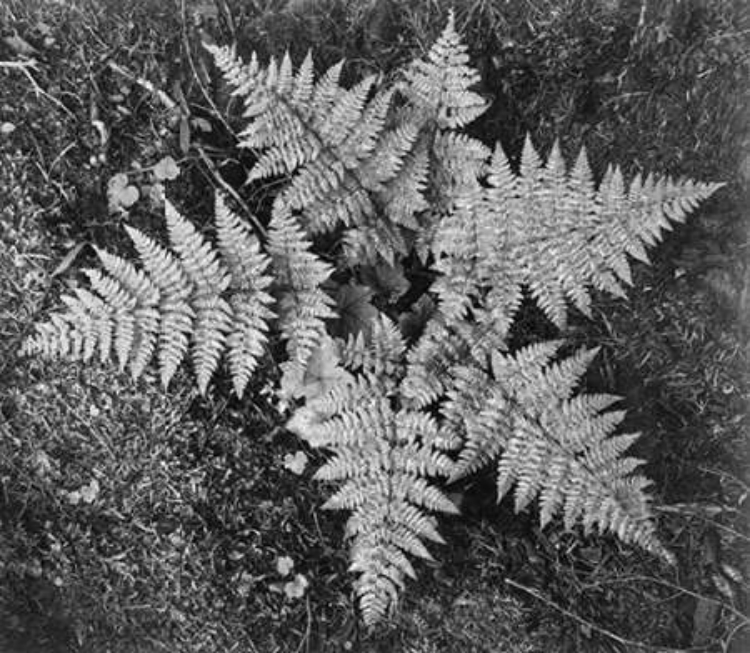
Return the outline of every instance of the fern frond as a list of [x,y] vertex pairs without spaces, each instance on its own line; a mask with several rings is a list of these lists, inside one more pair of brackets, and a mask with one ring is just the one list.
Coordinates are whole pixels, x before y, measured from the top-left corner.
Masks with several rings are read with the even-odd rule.
[[187,351],[195,313],[188,301],[194,287],[187,273],[175,256],[152,239],[133,227],[126,227],[127,232],[134,244],[140,256],[146,272],[160,291],[159,311],[160,315],[159,338],[157,353],[159,360],[159,368],[162,384],[166,387]]
[[383,131],[371,157],[362,166],[362,177],[370,181],[369,186],[378,187],[391,180],[395,180],[410,152],[414,158],[414,149],[421,132],[421,125],[415,120],[405,119],[398,122],[391,128]]
[[288,361],[282,366],[286,377],[284,385],[292,390],[301,384],[307,362],[325,334],[326,329],[324,320],[336,316],[332,308],[334,301],[320,288],[332,272],[332,267],[310,251],[311,243],[293,216],[280,210],[276,210],[270,223],[267,250],[270,256],[280,294],[278,309],[282,336],[287,340]]
[[[527,135],[517,166],[512,165],[499,143],[493,151],[460,130],[481,115],[489,105],[474,88],[480,79],[457,32],[452,10],[446,28],[425,57],[411,64],[398,84],[381,90],[375,75],[345,88],[342,61],[317,77],[311,54],[296,68],[289,54],[262,65],[254,54],[246,66],[231,48],[207,47],[245,109],[239,147],[251,149],[256,162],[248,174],[250,184],[280,178],[269,190],[272,206],[267,239],[262,243],[218,195],[214,244],[166,202],[167,247],[134,228],[127,228],[141,261],[140,268],[113,254],[97,251],[104,270],[86,270],[91,289],[77,288],[62,300],[65,307],[24,344],[26,352],[85,360],[114,358],[137,378],[155,355],[164,386],[189,354],[202,394],[225,355],[236,394],[242,395],[268,346],[270,327],[277,327],[287,351],[279,393],[284,401],[305,398],[287,427],[328,456],[315,478],[337,486],[324,508],[349,511],[347,529],[359,608],[368,627],[392,612],[407,579],[416,576],[412,558],[431,559],[429,542],[441,542],[436,515],[457,510],[437,486],[491,466],[496,467],[498,500],[513,493],[516,511],[537,503],[542,527],[559,517],[566,527],[608,533],[668,558],[657,536],[639,460],[626,454],[639,435],[620,432],[625,412],[613,408],[617,397],[577,391],[596,350],[561,357],[559,340],[509,351],[510,333],[524,296],[530,296],[554,325],[564,327],[571,306],[588,315],[593,289],[621,296],[631,281],[631,258],[648,263],[648,247],[722,185],[639,176],[629,181],[613,166],[596,185],[583,148],[570,168],[557,142],[543,158]],[[399,321],[404,334],[379,309],[397,312],[416,298],[422,296]],[[342,311],[338,314],[325,288],[333,288]],[[328,335],[328,320],[341,318]]]
[[228,357],[235,393],[241,396],[258,363],[268,339],[269,321],[276,317],[271,309],[274,299],[268,292],[273,280],[268,271],[271,262],[269,257],[261,252],[258,240],[236,214],[229,210],[223,197],[217,193],[215,211],[219,251],[231,271],[229,303],[234,317],[227,333]]
[[98,346],[102,362],[110,357],[113,349],[121,368],[129,367],[133,378],[139,377],[156,352],[162,384],[167,386],[190,347],[199,390],[204,393],[224,351],[228,348],[231,373],[237,394],[242,392],[263,350],[269,320],[274,316],[269,307],[273,299],[266,291],[273,280],[265,273],[270,260],[260,252],[258,242],[218,197],[216,211],[219,246],[217,251],[168,201],[165,210],[167,227],[172,252],[135,228],[126,227],[143,263],[143,270],[115,255],[97,249],[104,271],[92,270],[86,271],[94,293],[78,288],[73,296],[62,297],[68,311],[56,315],[24,344],[25,353],[88,360]]
[[482,224],[474,218],[477,209],[484,201],[482,188],[477,188],[472,192],[465,192],[459,196],[450,218],[443,220],[433,240],[432,247],[436,256],[435,269],[441,274],[432,287],[439,297],[441,312],[450,320],[457,320],[466,316],[478,292],[478,283],[477,276],[483,271],[487,277],[494,274],[494,269],[485,269],[484,254],[486,234]]
[[596,352],[582,352],[556,363],[550,363],[560,343],[551,342],[524,348],[514,356],[497,353],[493,356],[492,375],[480,376],[475,368],[465,367],[455,369],[442,411],[445,416],[445,427],[460,433],[465,442],[454,471],[454,479],[473,472],[496,460],[497,467],[498,501],[514,487],[515,510],[522,511],[535,499],[541,506],[540,520],[543,528],[556,515],[561,514],[568,529],[582,522],[585,531],[613,532],[624,542],[638,545],[650,552],[667,558],[671,557],[658,540],[645,488],[650,482],[635,470],[642,462],[622,455],[638,436],[633,434],[612,435],[624,417],[623,411],[605,411],[618,398],[605,395],[574,395],[574,389]]
[[463,338],[451,331],[446,325],[435,320],[428,324],[423,335],[407,354],[408,367],[401,385],[401,391],[406,400],[418,408],[423,408],[436,401],[444,394],[449,371],[470,353],[470,348]]
[[519,305],[522,288],[527,288],[554,325],[565,326],[569,302],[588,314],[591,287],[619,295],[631,279],[628,255],[647,262],[645,247],[656,243],[669,222],[683,220],[687,213],[722,186],[683,180],[634,179],[627,187],[618,169],[610,169],[596,190],[583,150],[572,170],[567,172],[557,144],[544,164],[527,137],[518,174],[513,173],[506,156],[498,145],[489,163],[486,189],[466,188],[449,214],[442,218],[434,240],[438,256],[434,267],[442,276],[435,286],[444,313],[453,318],[463,316],[472,303],[488,309],[500,305],[498,319],[509,325]]
[[429,204],[425,197],[428,185],[430,161],[426,147],[415,147],[400,163],[400,168],[390,183],[384,185],[379,197],[384,206],[384,210],[390,221],[416,231],[420,226],[415,216],[429,208]]
[[453,198],[462,193],[466,193],[479,188],[479,180],[485,173],[491,152],[482,142],[465,135],[450,131],[445,131],[437,134],[433,144],[433,154],[436,169],[433,180],[432,187],[439,190],[440,194]]
[[400,373],[406,348],[404,340],[396,326],[382,314],[371,324],[371,331],[367,333],[361,331],[355,336],[350,336],[344,346],[341,355],[344,366],[352,370],[377,378],[383,376],[389,378],[397,377]]
[[394,325],[382,316],[371,332],[369,343],[351,341],[343,360],[356,375],[355,383],[336,386],[325,395],[311,401],[297,413],[289,426],[314,446],[323,446],[333,455],[315,475],[320,480],[339,482],[341,487],[323,506],[328,509],[343,509],[352,512],[347,524],[347,535],[353,539],[350,570],[359,574],[355,587],[363,619],[368,626],[374,625],[394,609],[406,578],[416,576],[408,555],[432,559],[423,541],[442,542],[432,512],[456,513],[456,507],[429,480],[450,475],[453,463],[446,453],[450,444],[442,438],[435,420],[427,414],[401,409],[394,401],[397,384],[382,379],[399,373],[395,360],[403,355],[404,344]]
[[204,394],[211,377],[218,365],[220,356],[224,348],[227,334],[231,329],[234,317],[230,304],[221,296],[230,285],[230,274],[225,270],[212,246],[198,233],[194,226],[180,215],[168,200],[165,205],[165,214],[169,238],[173,248],[180,257],[186,274],[192,283],[191,304],[195,314],[195,322],[193,332],[193,364],[199,390]]
[[447,25],[441,35],[429,51],[425,59],[415,61],[406,71],[406,92],[418,106],[425,108],[432,113],[440,129],[453,129],[465,126],[486,111],[487,104],[482,97],[469,89],[480,81],[479,73],[468,65],[469,57],[467,50],[455,28],[454,13],[451,11]]
[[[108,276],[99,274],[91,278],[92,286],[116,310],[115,347],[121,371],[129,364],[132,377],[137,378],[143,371],[151,359],[156,348],[156,341],[159,328],[159,311],[160,291],[149,276],[124,259],[97,248],[97,254]],[[123,293],[130,297],[130,301],[122,302],[121,296],[102,291],[101,286],[110,278],[112,283],[119,283]],[[103,277],[101,283],[97,282],[99,276]]]
[[505,337],[488,314],[475,321],[450,321],[439,315],[430,321],[421,337],[409,350],[406,356],[407,360],[406,373],[401,385],[401,392],[408,405],[423,408],[433,403],[446,394],[450,383],[453,370],[461,366],[469,366],[480,371],[488,368],[490,353],[506,349]]
[[250,181],[276,176],[291,176],[290,182],[276,199],[280,211],[302,211],[305,227],[314,233],[331,231],[340,225],[350,226],[359,224],[376,213],[371,194],[392,178],[416,137],[415,129],[404,126],[394,134],[386,128],[394,89],[388,89],[372,94],[376,78],[372,75],[348,90],[340,85],[341,63],[328,70],[317,83],[312,78],[312,59],[308,57],[295,75],[288,54],[284,58],[280,69],[273,59],[265,69],[256,65],[242,66],[230,49],[210,47],[217,64],[229,82],[235,86],[235,94],[244,98],[249,123],[241,135],[240,146],[260,151],[260,157],[248,176]]

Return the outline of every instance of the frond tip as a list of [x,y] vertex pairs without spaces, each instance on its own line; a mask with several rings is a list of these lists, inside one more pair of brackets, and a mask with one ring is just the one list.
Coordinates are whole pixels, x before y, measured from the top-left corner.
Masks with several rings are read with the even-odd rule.
[[204,394],[224,352],[228,350],[230,369],[237,394],[241,394],[263,350],[269,320],[275,316],[269,308],[274,299],[265,291],[273,280],[265,273],[271,260],[260,252],[258,241],[217,195],[216,216],[219,247],[212,245],[167,201],[165,210],[168,234],[172,249],[167,249],[137,229],[128,226],[127,231],[141,258],[143,269],[139,269],[121,257],[97,249],[104,271],[92,270],[87,273],[94,293],[78,288],[73,296],[62,298],[68,311],[53,315],[49,323],[38,326],[37,333],[24,343],[24,353],[88,361],[98,348],[100,360],[107,361],[114,352],[122,369],[129,368],[134,379],[140,376],[156,352],[162,384],[166,387],[190,349],[199,390]]
[[447,25],[441,35],[429,51],[425,60],[416,60],[406,71],[406,91],[417,104],[434,111],[437,124],[441,129],[453,129],[467,125],[487,110],[487,104],[481,96],[469,89],[480,81],[479,73],[469,65],[468,49],[456,30],[453,11],[451,11]]

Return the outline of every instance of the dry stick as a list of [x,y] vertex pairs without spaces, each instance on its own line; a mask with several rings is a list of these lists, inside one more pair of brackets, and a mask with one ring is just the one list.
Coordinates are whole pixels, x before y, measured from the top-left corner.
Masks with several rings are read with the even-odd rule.
[[306,600],[306,624],[305,631],[298,647],[295,653],[300,653],[304,645],[306,651],[309,651],[309,645],[311,633],[312,614],[311,612],[309,594],[307,594],[305,598]]
[[708,515],[704,514],[698,510],[690,510],[689,508],[675,504],[671,505],[660,506],[656,508],[658,512],[669,513],[699,518],[709,523],[718,529],[723,530],[740,539],[750,542],[750,538],[734,529],[719,522]]
[[113,62],[110,62],[108,65],[111,70],[128,79],[134,82],[156,96],[163,105],[170,111],[178,107],[177,103],[165,92],[157,88],[148,80],[137,76]]
[[[216,183],[238,203],[258,234],[265,238],[266,230],[234,188],[223,179],[212,160],[208,156],[203,148],[193,142],[192,146],[196,149],[200,157]],[[115,72],[133,81],[156,96],[158,100],[164,104],[167,109],[172,110],[180,106],[168,94],[157,88],[149,81],[134,75],[114,62],[110,62],[109,67]]]
[[236,32],[235,22],[230,8],[228,4],[227,0],[222,0],[222,5],[224,10],[225,18],[231,34],[232,39],[235,43],[237,41]]
[[218,109],[213,99],[206,89],[196,68],[189,42],[186,26],[186,13],[185,0],[181,0],[181,22],[182,42],[192,73],[203,96],[212,110],[214,115],[221,121],[228,133],[237,139],[236,135],[229,124]]
[[594,588],[603,585],[608,585],[634,582],[651,582],[676,591],[677,592],[690,596],[699,600],[716,604],[734,615],[740,619],[744,625],[750,626],[750,619],[741,612],[732,606],[718,599],[700,594],[676,584],[653,577],[642,575],[632,575],[619,578],[583,585],[582,589]]
[[724,646],[726,647],[725,650],[731,650],[731,644],[736,634],[743,628],[748,626],[748,623],[740,623],[734,628],[732,630],[726,638]]
[[229,195],[239,204],[247,218],[252,224],[257,233],[265,239],[266,235],[266,230],[258,220],[250,209],[246,202],[244,201],[233,187],[225,181],[217,169],[214,163],[208,156],[205,151],[201,146],[193,144],[212,177],[222,188]]
[[27,61],[0,61],[0,68],[16,69],[27,68],[36,68],[37,64],[36,60],[31,60]]
[[[214,115],[221,121],[227,132],[233,136],[236,141],[238,137],[219,110],[198,74],[192,54],[186,28],[186,11],[185,0],[181,0],[181,26],[183,46],[192,72],[200,91],[212,110]],[[193,144],[214,179],[240,206],[260,237],[266,238],[266,231],[262,224],[257,220],[247,204],[240,196],[234,188],[224,180],[213,162],[208,156],[203,148],[198,145]]]
[[27,78],[30,82],[36,94],[46,98],[58,107],[72,119],[76,119],[74,113],[69,109],[59,100],[41,88],[41,87],[28,69],[37,69],[38,65],[37,61],[32,59],[28,61],[4,61],[0,62],[0,68],[20,70]]
[[581,625],[593,631],[595,631],[624,646],[633,646],[645,649],[670,653],[684,653],[692,651],[707,651],[710,647],[709,645],[698,647],[676,649],[669,647],[651,645],[622,637],[613,632],[595,624],[570,611],[533,589],[525,586],[511,579],[506,578],[505,583],[526,593],[572,619]]

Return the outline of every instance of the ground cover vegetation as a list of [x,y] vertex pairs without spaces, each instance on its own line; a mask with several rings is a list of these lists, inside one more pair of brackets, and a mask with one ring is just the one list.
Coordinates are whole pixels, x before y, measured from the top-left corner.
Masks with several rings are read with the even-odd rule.
[[[342,3],[186,3],[176,6],[37,3],[4,7],[3,170],[9,202],[3,207],[4,325],[2,597],[6,645],[21,650],[306,650],[635,650],[639,647],[741,650],[745,629],[743,448],[747,275],[742,255],[747,227],[738,208],[747,186],[745,103],[746,18],[739,3],[645,5],[638,3],[458,4],[454,20],[482,74],[471,74],[447,8],[436,4]],[[620,178],[603,163],[618,163],[629,181],[650,170],[729,182],[683,231],[660,248],[654,269],[636,266],[629,302],[584,293],[585,285],[612,292],[630,271],[593,233],[602,264],[565,270],[566,283],[545,283],[550,271],[482,263],[488,252],[472,252],[440,212],[481,229],[491,201],[505,201],[507,185],[528,183],[520,197],[546,198],[543,191],[588,181],[581,162],[566,177],[562,156],[586,146],[599,187],[598,217],[617,207],[637,223],[638,212],[623,199]],[[500,487],[517,483],[516,508],[541,492],[541,513],[518,519],[507,502],[495,505],[494,476],[480,474],[464,480],[450,457],[452,428],[469,438],[457,465],[473,472],[491,457],[487,448],[530,449],[536,426],[576,415],[592,438],[606,437],[623,417],[595,417],[603,402],[569,397],[590,358],[579,354],[544,369],[557,347],[534,344],[561,333],[569,344],[603,347],[585,377],[586,391],[622,393],[630,413],[621,432],[644,432],[631,451],[649,463],[658,520],[651,519],[637,475],[621,487],[626,513],[575,506],[574,493],[538,472],[543,463],[576,477],[575,456],[524,465],[522,451],[499,458]],[[424,556],[419,538],[435,535],[430,517],[391,503],[385,518],[404,516],[397,540],[366,517],[378,508],[340,491],[328,505],[356,510],[349,522],[358,592],[349,591],[347,554],[312,477],[347,479],[372,500],[371,489],[351,471],[357,441],[339,427],[387,433],[394,409],[402,446],[422,445],[426,467],[404,470],[389,498],[465,515],[440,522],[447,544],[407,587],[390,628],[369,636],[359,625],[394,613],[395,591],[414,570],[399,551]],[[279,131],[295,121],[274,98],[340,88],[329,71],[343,55],[340,112],[365,126],[335,152],[396,219],[387,230],[374,223],[358,186],[330,181],[328,153],[342,141],[273,141],[274,130],[248,127],[247,109]],[[104,250],[125,252],[127,232],[169,305],[163,324],[139,321],[138,330],[159,335],[157,371],[172,390],[159,391],[147,366],[153,344],[98,328],[90,318],[129,278],[152,309],[142,277]],[[87,357],[114,344],[121,362],[140,382],[103,369],[19,359],[22,343],[30,348]],[[497,398],[525,411],[516,444],[497,441],[466,417],[469,408],[488,407],[487,421],[505,419]],[[544,525],[564,506],[569,526],[579,517],[674,560],[673,566],[604,537]],[[384,131],[392,98],[357,82],[376,70],[391,87],[406,67],[408,84],[400,90],[419,110],[402,105]],[[56,302],[63,282],[76,318],[31,341],[32,327]],[[678,219],[717,188],[675,183],[664,218]],[[523,388],[497,387],[489,404],[476,390],[516,373],[531,375],[536,393],[552,393],[541,413]],[[460,68],[451,102],[434,103],[430,66]],[[438,342],[459,350],[469,344],[449,382],[429,368]],[[665,224],[660,210],[641,222],[623,250],[638,255]],[[281,67],[240,66],[233,52],[201,44],[236,43],[241,54],[277,55]],[[195,333],[218,333],[191,351],[201,394],[177,366]],[[252,334],[253,370],[245,367],[231,323],[235,314]],[[97,253],[110,277],[88,273],[99,298],[77,291],[76,268],[94,268]],[[159,247],[165,193],[180,206],[167,211],[168,240],[179,259]],[[347,346],[326,340],[319,325],[335,311],[347,313],[334,332]],[[432,224],[408,222],[424,198],[415,189],[429,188]],[[289,427],[309,441],[306,449],[286,430],[283,409],[307,399]],[[253,81],[275,93],[237,98],[230,91]],[[617,435],[622,446],[592,455],[608,466],[632,440]],[[438,472],[452,478],[443,495],[421,478]],[[248,286],[237,273],[236,252],[243,239],[246,252]],[[229,348],[229,374],[212,377],[224,344]],[[662,209],[666,186],[638,185]],[[397,187],[385,161],[411,175],[409,184]],[[436,329],[427,292],[450,320]],[[466,364],[466,356],[482,359],[495,350],[491,370]],[[361,177],[358,165],[374,151],[381,159]],[[219,259],[202,235],[218,228]],[[351,270],[320,287],[329,266]],[[264,323],[278,309],[281,339]],[[338,205],[321,193],[321,178],[338,193]],[[591,319],[566,311],[566,296]],[[546,153],[544,169],[527,135]],[[503,145],[491,157],[480,142]],[[621,457],[623,483],[633,467]],[[430,234],[405,243],[406,231]],[[517,293],[525,285],[538,305]],[[320,446],[338,452],[327,463]],[[475,327],[493,324],[480,340]]]

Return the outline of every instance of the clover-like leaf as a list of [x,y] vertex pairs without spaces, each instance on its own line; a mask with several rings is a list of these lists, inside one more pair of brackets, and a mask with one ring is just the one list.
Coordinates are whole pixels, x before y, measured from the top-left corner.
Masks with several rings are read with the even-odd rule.
[[277,559],[276,566],[277,573],[282,577],[286,577],[293,571],[294,567],[294,562],[292,558],[288,556],[282,556]]
[[299,451],[294,454],[286,454],[283,461],[284,468],[293,473],[299,475],[303,473],[307,465],[308,459],[307,455],[303,451]]
[[301,574],[296,574],[295,579],[286,583],[285,582],[283,590],[286,596],[291,600],[299,599],[303,597],[309,585],[309,582],[305,576]]
[[119,210],[124,210],[129,208],[140,198],[140,193],[137,187],[129,184],[128,176],[124,173],[119,173],[111,177],[108,183],[107,190],[109,212],[113,213]]
[[95,477],[87,484],[71,492],[67,493],[67,500],[72,505],[77,505],[82,502],[88,504],[93,503],[99,495],[100,491],[100,485],[97,479]]
[[159,161],[155,165],[153,169],[153,174],[157,181],[168,181],[176,179],[180,173],[180,168],[171,156],[165,156]]

